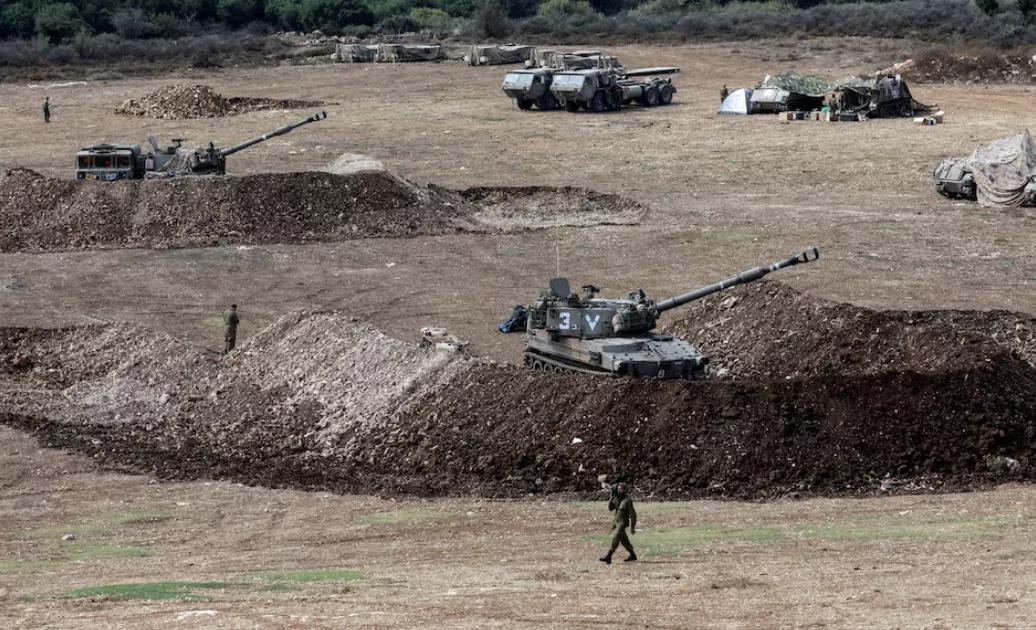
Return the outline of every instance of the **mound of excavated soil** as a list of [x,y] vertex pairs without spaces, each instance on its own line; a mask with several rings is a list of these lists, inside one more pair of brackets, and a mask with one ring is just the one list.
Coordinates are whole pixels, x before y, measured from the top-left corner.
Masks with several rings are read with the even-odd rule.
[[1030,83],[1036,80],[1036,63],[1031,58],[994,53],[987,53],[976,55],[959,55],[950,50],[932,49],[924,52],[911,59],[890,68],[891,73],[899,73],[909,80],[920,83],[954,83],[958,82],[975,83],[985,82],[998,83]]
[[[480,214],[497,206],[467,199],[467,193],[434,187],[421,187],[380,171],[365,171],[343,175],[321,172],[264,174],[235,177],[187,177],[162,180],[108,182],[70,181],[47,177],[19,168],[0,176],[0,252],[123,247],[192,247],[242,243],[258,244],[446,234],[456,232],[492,232],[543,227],[541,214],[554,202],[555,224],[565,224],[565,217],[572,215],[584,225],[592,214],[600,223],[637,222],[645,208],[614,195],[601,195],[576,189],[538,190],[535,212],[523,223],[520,210],[513,210],[507,227],[480,219]],[[516,197],[521,194],[509,190],[500,194]]]
[[[229,477],[262,484],[430,495],[472,493],[507,497],[533,492],[596,492],[600,477],[633,479],[640,494],[671,498],[708,496],[755,497],[784,493],[849,494],[901,489],[918,490],[967,488],[1009,479],[1036,479],[1036,368],[1027,360],[1033,341],[1017,327],[1031,324],[1033,317],[1007,313],[884,313],[818,301],[766,282],[756,293],[741,291],[734,303],[713,300],[696,306],[694,314],[711,340],[704,347],[722,357],[740,348],[746,357],[727,368],[737,377],[690,383],[530,373],[388,338],[338,312],[289,315],[224,359],[199,351],[166,336],[119,324],[51,331],[0,329],[0,421],[34,431],[45,444],[81,449],[109,463],[173,477]],[[812,355],[813,370],[801,367],[810,359],[789,359],[791,347]],[[743,338],[738,329],[776,338],[773,344]],[[731,333],[715,332],[721,320],[732,327]],[[855,351],[869,344],[882,350]]]
[[830,302],[800,293],[781,283],[761,282],[719,293],[674,312],[680,315],[664,325],[667,331],[695,343],[712,355],[712,370],[718,377],[779,379],[833,375],[865,375],[901,371],[926,372],[972,364],[976,356],[987,356],[1003,350],[1031,363],[1036,362],[1036,317],[1003,311],[877,311],[842,303]]
[[537,186],[503,188],[472,188],[462,192],[465,199],[477,205],[482,209],[474,216],[481,222],[506,230],[518,228],[542,228],[568,226],[586,226],[608,224],[624,225],[638,223],[644,212],[642,206],[622,197],[572,187],[556,188]]
[[199,85],[176,84],[161,87],[139,99],[130,99],[117,106],[114,113],[162,119],[185,119],[223,117],[259,110],[319,107],[325,104],[315,101],[238,97],[224,97],[207,85]]

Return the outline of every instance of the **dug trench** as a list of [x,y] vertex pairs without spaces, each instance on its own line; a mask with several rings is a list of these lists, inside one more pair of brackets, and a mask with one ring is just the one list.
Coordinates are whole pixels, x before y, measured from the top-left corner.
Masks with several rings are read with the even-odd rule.
[[434,186],[420,186],[378,170],[341,174],[326,172],[272,173],[243,176],[202,176],[155,180],[106,182],[62,180],[15,168],[0,175],[0,252],[142,247],[161,248],[200,247],[234,244],[292,243],[370,238],[398,238],[455,233],[500,233],[552,227],[610,224],[630,225],[638,223],[648,209],[625,197],[575,188],[480,188],[457,191]]
[[641,496],[672,499],[704,497],[759,498],[785,494],[842,495],[976,488],[1004,481],[1036,479],[1036,342],[1032,315],[1003,312],[884,312],[822,301],[770,281],[704,300],[671,327],[692,333],[721,366],[712,380],[697,382],[654,381],[577,375],[545,375],[394,339],[340,312],[298,313],[285,317],[224,358],[141,328],[116,324],[55,330],[7,329],[0,331],[0,414],[4,423],[34,433],[43,444],[85,452],[116,469],[152,472],[163,478],[228,478],[261,485],[429,496],[464,495],[511,497],[534,493],[595,494],[603,480],[631,479]]

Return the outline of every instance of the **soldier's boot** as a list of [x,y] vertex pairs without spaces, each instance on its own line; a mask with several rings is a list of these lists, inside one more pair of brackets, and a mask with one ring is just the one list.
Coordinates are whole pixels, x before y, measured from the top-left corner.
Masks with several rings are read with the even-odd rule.
[[612,564],[612,555],[613,554],[609,553],[604,556],[600,558],[599,557],[599,561],[609,565]]
[[624,562],[630,562],[635,561],[638,559],[635,553],[631,553],[628,557],[624,559]]

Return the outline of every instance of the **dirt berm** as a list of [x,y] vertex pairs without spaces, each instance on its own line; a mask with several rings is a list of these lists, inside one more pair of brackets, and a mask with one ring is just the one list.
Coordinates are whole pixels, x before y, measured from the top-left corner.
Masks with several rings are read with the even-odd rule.
[[504,188],[457,191],[431,186],[421,187],[382,171],[367,171],[341,175],[322,172],[259,174],[237,177],[186,177],[163,180],[107,182],[59,180],[20,168],[0,174],[0,252],[130,247],[193,247],[232,244],[261,244],[385,237],[408,237],[459,232],[499,232],[567,225],[636,224],[647,210],[639,204],[619,196],[572,188]]
[[228,477],[261,484],[407,494],[516,496],[531,492],[597,493],[601,479],[632,478],[640,496],[757,498],[792,492],[830,495],[971,488],[1007,480],[1036,480],[1036,367],[1032,366],[1034,317],[1013,313],[881,312],[816,300],[775,283],[762,283],[705,301],[675,327],[702,327],[704,348],[728,359],[726,376],[703,382],[663,382],[576,376],[544,376],[391,339],[339,312],[288,315],[225,359],[141,328],[117,325],[48,331],[0,329],[0,412],[4,422],[36,433],[45,444],[82,450],[111,465],[173,477]]

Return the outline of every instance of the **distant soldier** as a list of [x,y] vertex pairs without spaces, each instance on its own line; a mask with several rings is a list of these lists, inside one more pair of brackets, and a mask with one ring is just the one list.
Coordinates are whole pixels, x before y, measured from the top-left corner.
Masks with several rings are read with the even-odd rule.
[[727,87],[724,83],[721,89],[720,97],[721,105],[729,95],[729,92]]
[[610,511],[615,511],[615,516],[612,529],[613,533],[610,548],[607,554],[598,560],[607,564],[612,564],[612,556],[620,544],[630,554],[624,560],[625,562],[636,561],[637,557],[626,532],[628,526],[631,534],[635,534],[636,529],[637,516],[632,500],[629,496],[629,486],[625,483],[620,483],[613,487],[608,506]]
[[240,321],[236,304],[232,304],[229,310],[225,312],[223,316],[225,325],[225,354],[233,350],[235,346],[237,329]]
[[51,114],[50,112],[49,97],[46,97],[42,110],[43,110],[43,115],[45,123],[49,123]]

